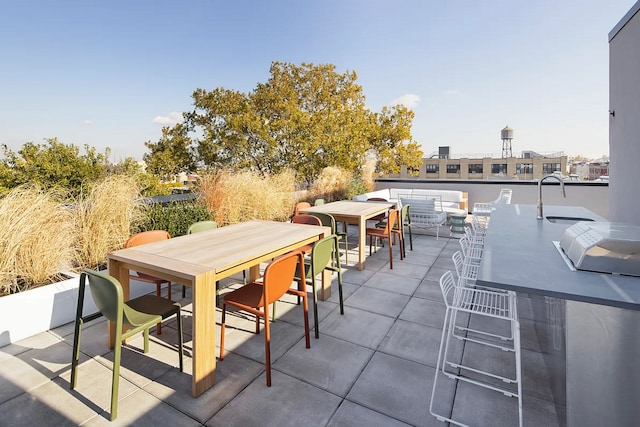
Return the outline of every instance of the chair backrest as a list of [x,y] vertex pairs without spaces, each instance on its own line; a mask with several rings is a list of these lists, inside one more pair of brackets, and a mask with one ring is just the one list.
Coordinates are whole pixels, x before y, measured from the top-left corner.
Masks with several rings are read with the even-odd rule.
[[408,204],[403,204],[401,209],[400,212],[400,222],[401,224],[405,224],[409,221],[410,222],[409,216],[410,210],[410,205]]
[[448,296],[451,290],[455,288],[456,284],[451,271],[447,271],[440,277],[440,286],[443,297],[445,303],[448,307],[451,305],[448,299]]
[[384,231],[385,234],[389,234],[391,229],[395,228],[399,228],[399,224],[397,224],[399,217],[399,213],[398,209],[391,209],[389,212],[387,220]]
[[293,216],[292,221],[293,223],[314,225],[321,226],[322,226],[322,223],[320,219],[316,216],[305,214],[299,214]]
[[511,202],[512,193],[512,189],[501,189],[500,194],[498,198],[497,204],[510,204]]
[[110,321],[116,323],[118,322],[118,316],[121,311],[124,304],[123,293],[121,285],[116,279],[109,275],[88,269],[84,269],[80,277],[81,286],[85,286],[86,280],[88,280],[90,289],[94,302],[101,313]]
[[380,202],[388,202],[388,200],[384,198],[376,197],[371,197],[373,198],[368,198],[367,201]]
[[[264,304],[264,307],[276,301],[285,294],[292,284],[296,270],[297,265],[304,265],[304,257],[302,251],[292,251],[275,259],[269,263],[264,272],[263,288],[263,294],[261,298]],[[302,283],[305,283],[305,277],[301,277]]]
[[170,239],[171,238],[170,234],[166,231],[162,230],[150,230],[132,235],[125,243],[125,248],[133,247],[138,246],[149,243]]
[[332,235],[336,233],[336,223],[335,218],[331,215],[326,213],[314,212],[310,212],[309,214],[313,216],[317,217],[320,219],[323,226],[330,227],[332,231]]
[[200,232],[212,229],[218,228],[218,226],[217,222],[209,220],[210,221],[201,221],[194,223],[190,225],[187,231],[187,234],[191,234]]
[[465,235],[466,236],[462,236],[459,240],[459,244],[460,244],[463,256],[465,258],[469,255],[470,243],[470,242],[467,236]]
[[312,270],[315,276],[320,272],[329,264],[334,250],[337,249],[337,241],[335,235],[330,235],[316,242],[315,242],[311,255]]
[[462,271],[464,260],[461,251],[457,251],[453,253],[452,258],[457,276],[460,278],[460,276],[463,270]]
[[310,208],[311,206],[311,204],[307,202],[299,202],[295,204],[293,216],[294,216],[298,215],[300,210],[303,209]]

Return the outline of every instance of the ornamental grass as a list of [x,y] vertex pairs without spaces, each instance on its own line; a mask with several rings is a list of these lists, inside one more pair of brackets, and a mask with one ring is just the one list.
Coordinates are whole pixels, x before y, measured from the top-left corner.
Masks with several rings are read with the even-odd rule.
[[126,241],[129,237],[132,229],[145,218],[145,207],[140,198],[139,188],[134,178],[123,175],[111,175],[93,185],[89,193],[81,194],[74,205],[75,231],[75,245],[76,249],[75,266],[82,268],[86,267],[93,268],[104,266],[109,252],[123,248]]
[[287,171],[274,175],[264,176],[255,172],[246,172],[234,173],[226,171],[219,171],[202,175],[198,187],[200,196],[214,219],[220,225],[227,225],[256,219],[284,221],[290,217],[296,201],[295,192],[296,179],[294,171]]
[[63,194],[52,190],[46,190],[33,186],[21,186],[13,189],[0,200],[0,283],[0,295],[5,295],[39,285],[49,281],[71,265],[74,252],[74,223],[72,210],[63,203]]

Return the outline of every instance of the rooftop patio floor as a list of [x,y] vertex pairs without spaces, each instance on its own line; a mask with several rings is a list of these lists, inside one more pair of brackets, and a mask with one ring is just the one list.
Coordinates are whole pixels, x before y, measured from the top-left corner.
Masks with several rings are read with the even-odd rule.
[[[353,264],[358,254],[351,248],[348,267],[344,271],[344,315],[340,315],[335,277],[331,299],[319,302],[320,338],[316,339],[311,333],[311,349],[305,349],[301,308],[291,299],[277,303],[277,320],[272,326],[272,387],[266,388],[263,335],[255,335],[253,318],[238,311],[228,314],[224,361],[218,361],[216,385],[197,398],[191,396],[191,309],[189,292],[182,302],[186,352],[184,374],[177,367],[175,320],[169,319],[159,336],[152,332],[150,354],[141,354],[142,336],[133,340],[123,349],[118,419],[109,423],[112,352],[106,347],[106,327],[103,319],[86,324],[83,330],[77,389],[69,390],[73,323],[0,348],[0,426],[67,425],[86,425],[275,426],[444,426],[428,411],[445,309],[438,282],[443,271],[454,269],[451,256],[459,247],[458,239],[414,234],[413,247],[402,262],[396,248],[393,271],[389,269],[388,249],[380,249],[366,260],[366,270],[358,271]],[[440,412],[473,426],[518,425],[517,399],[466,383],[458,383],[440,376],[436,406]],[[558,422],[545,364],[537,341],[527,297],[520,299],[518,308],[521,322],[524,425],[557,426]],[[468,344],[455,350],[462,356],[499,369],[509,368],[506,352],[479,349]],[[219,343],[221,312],[219,308],[215,334]],[[173,298],[180,297],[180,286],[174,285]],[[313,328],[312,302],[310,298],[310,324]],[[238,286],[238,282],[226,280],[228,287]],[[349,242],[358,242],[355,234]]]

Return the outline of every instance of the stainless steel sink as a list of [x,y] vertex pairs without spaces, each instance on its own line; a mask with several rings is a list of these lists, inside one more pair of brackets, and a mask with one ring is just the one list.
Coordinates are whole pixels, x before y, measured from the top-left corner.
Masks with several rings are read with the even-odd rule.
[[549,222],[561,224],[574,224],[581,221],[593,221],[593,219],[589,218],[576,217],[558,216],[546,216],[546,218]]

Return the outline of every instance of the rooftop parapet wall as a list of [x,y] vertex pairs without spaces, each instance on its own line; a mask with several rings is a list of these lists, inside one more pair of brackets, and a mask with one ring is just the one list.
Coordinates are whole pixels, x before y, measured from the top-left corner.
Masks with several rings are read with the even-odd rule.
[[[466,180],[458,179],[452,180],[408,178],[378,178],[375,182],[375,189],[394,188],[419,189],[452,190],[467,192],[470,211],[476,202],[488,202],[494,200],[498,197],[501,188],[513,189],[512,204],[536,204],[538,195],[537,181],[531,180],[526,181],[518,180]],[[544,184],[544,205],[573,206],[582,206],[605,218],[609,218],[609,185],[605,182],[600,183],[588,182],[565,182],[567,198],[563,198],[558,184],[552,181]]]

